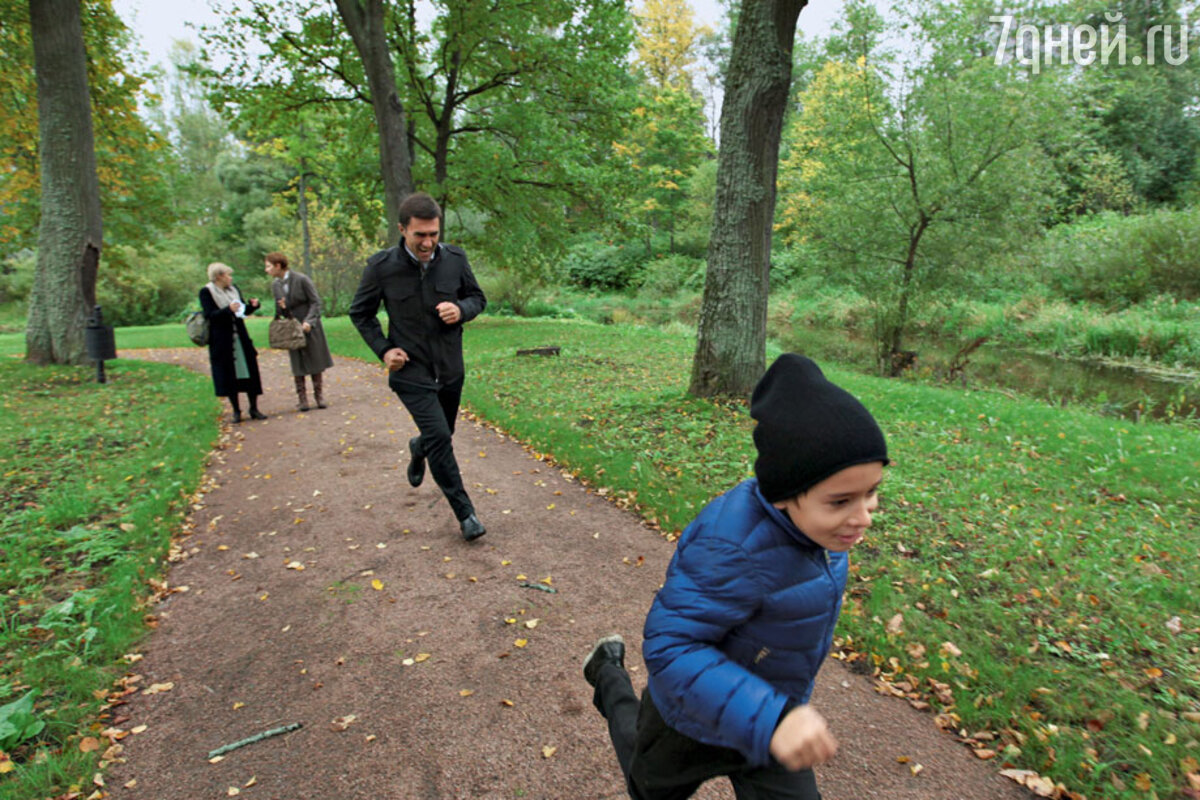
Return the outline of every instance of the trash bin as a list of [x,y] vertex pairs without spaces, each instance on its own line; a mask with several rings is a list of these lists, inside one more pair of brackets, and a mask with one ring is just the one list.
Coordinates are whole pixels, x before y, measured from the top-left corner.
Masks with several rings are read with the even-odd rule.
[[104,361],[118,358],[116,350],[113,326],[104,325],[101,306],[97,305],[94,309],[93,316],[89,318],[85,331],[85,346],[88,357],[97,363],[97,382],[102,383],[106,382],[104,367]]

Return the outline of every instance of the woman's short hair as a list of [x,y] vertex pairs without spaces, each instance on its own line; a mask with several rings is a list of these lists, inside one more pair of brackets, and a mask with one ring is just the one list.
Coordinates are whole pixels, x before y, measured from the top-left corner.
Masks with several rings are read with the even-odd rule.
[[233,273],[233,269],[227,265],[221,262],[211,262],[207,268],[207,274],[210,282],[215,280],[217,276]]

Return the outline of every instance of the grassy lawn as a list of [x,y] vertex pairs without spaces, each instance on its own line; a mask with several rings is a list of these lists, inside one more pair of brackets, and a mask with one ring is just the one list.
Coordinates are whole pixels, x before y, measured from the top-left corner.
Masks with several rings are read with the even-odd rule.
[[[890,682],[894,692],[935,713],[940,726],[975,738],[978,755],[1039,772],[1088,797],[1182,797],[1200,758],[1200,617],[1194,591],[1200,582],[1200,432],[1189,427],[1131,423],[989,393],[930,387],[864,376],[825,364],[829,376],[863,399],[885,427],[894,461],[883,488],[884,510],[866,543],[854,551],[854,577],[839,632],[845,660]],[[743,405],[701,402],[686,396],[692,341],[656,330],[567,322],[494,320],[470,326],[468,401],[478,414],[631,505],[673,536],[708,499],[752,473],[751,423]],[[561,357],[516,357],[516,348],[562,345]]]
[[144,632],[147,597],[155,590],[150,582],[163,574],[171,533],[180,530],[188,499],[195,491],[217,432],[217,407],[208,378],[170,366],[120,360],[109,363],[110,384],[98,385],[88,368],[36,368],[11,358],[0,361],[4,414],[0,416],[0,774],[1,797],[39,798],[89,784],[100,751],[90,752],[110,693],[120,694],[112,683],[127,667],[124,657]]
[[[1129,422],[1002,396],[879,379],[823,364],[830,377],[863,399],[887,432],[894,461],[883,487],[883,510],[866,542],[853,552],[853,579],[839,631],[840,657],[937,715],[938,724],[973,740],[982,757],[1040,773],[1089,798],[1182,798],[1200,767],[1200,622],[1194,588],[1200,584],[1200,432],[1193,427]],[[89,779],[94,756],[79,754],[78,739],[98,706],[91,693],[108,686],[139,627],[137,604],[151,570],[161,570],[167,532],[179,523],[181,500],[197,486],[203,457],[215,435],[215,405],[205,376],[120,359],[109,366],[120,379],[99,391],[81,384],[91,373],[1,364],[7,427],[1,451],[4,626],[0,627],[0,704],[34,694],[36,713],[19,719],[47,725],[6,750],[23,785],[42,791]],[[692,349],[688,336],[659,330],[564,321],[483,318],[467,327],[467,402],[475,413],[649,518],[671,539],[708,499],[752,473],[751,424],[743,404],[698,401],[685,395]],[[117,331],[118,347],[189,346],[181,324]],[[343,317],[325,323],[332,347],[340,354],[374,359]],[[558,357],[516,357],[517,348],[561,345]],[[21,352],[20,335],[0,336],[0,354]],[[94,666],[83,682],[66,673],[75,659]],[[99,612],[109,594],[119,595],[128,609]],[[254,321],[255,340],[265,342],[265,321]]]

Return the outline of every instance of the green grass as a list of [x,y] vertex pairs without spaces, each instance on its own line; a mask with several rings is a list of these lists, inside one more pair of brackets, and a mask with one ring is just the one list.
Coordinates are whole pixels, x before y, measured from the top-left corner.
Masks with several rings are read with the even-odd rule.
[[4,413],[0,418],[0,706],[32,696],[35,716],[7,729],[0,718],[0,747],[15,770],[0,777],[0,797],[46,797],[89,782],[99,754],[81,753],[78,739],[100,718],[104,698],[126,665],[122,658],[144,631],[145,598],[153,592],[147,581],[162,575],[171,533],[179,529],[188,497],[194,493],[216,434],[217,406],[207,378],[175,367],[121,360],[110,363],[108,384],[95,384],[90,368],[37,368],[12,360],[0,363]]
[[[863,399],[884,425],[895,461],[884,484],[884,511],[870,537],[854,554],[854,578],[839,631],[846,659],[912,691],[914,700],[930,702],[954,730],[993,732],[999,760],[1046,774],[1089,797],[1180,797],[1200,751],[1200,621],[1193,593],[1200,582],[1200,431],[1176,426],[1130,423],[990,393],[960,391],[864,376],[826,365],[830,377]],[[708,499],[750,474],[754,456],[745,406],[696,400],[685,395],[693,343],[658,330],[557,321],[480,320],[469,328],[467,401],[480,415],[657,522],[672,537]],[[558,344],[564,349],[558,358],[516,357],[515,349]],[[899,633],[887,628],[901,614]]]
[[[929,704],[953,730],[993,732],[996,761],[1040,772],[1089,798],[1181,798],[1200,753],[1200,625],[1194,587],[1200,584],[1200,432],[1193,427],[1127,422],[987,392],[967,392],[866,376],[825,363],[829,377],[861,397],[882,422],[894,460],[883,488],[883,510],[867,540],[853,552],[853,579],[838,632],[842,658]],[[85,601],[111,583],[108,540],[138,498],[155,494],[167,502],[195,480],[216,410],[205,377],[119,359],[109,366],[121,378],[100,392],[121,391],[145,370],[146,380],[120,402],[96,404],[75,371],[35,371],[17,364],[4,365],[5,403],[23,409],[7,421],[3,467],[6,518],[38,519],[41,532],[24,555],[3,557],[3,568],[22,576],[7,596],[1,636],[8,703],[37,685],[41,718],[52,724],[16,755],[22,774],[51,768],[31,764],[32,749],[75,751],[68,743],[96,707],[89,694],[112,675],[80,685],[49,663],[81,657],[81,633],[100,626]],[[685,393],[693,345],[686,333],[575,321],[484,318],[467,327],[467,403],[479,415],[656,523],[670,539],[713,496],[750,474],[754,456],[745,406],[696,400]],[[71,591],[79,599],[51,640],[40,663],[24,666],[6,648],[33,644],[14,633],[38,621]],[[109,465],[72,474],[54,458],[30,458],[36,453],[91,454],[102,446],[91,436],[132,445],[109,454],[144,453],[140,466]],[[136,635],[136,614],[122,613],[91,641],[89,656],[110,665],[124,646],[96,643]],[[118,347],[188,346],[180,325],[118,331]],[[332,347],[338,354],[373,359],[347,319],[325,321]],[[56,479],[77,481],[55,509],[24,510],[19,504]],[[90,776],[76,754],[50,763],[77,782]],[[517,348],[561,345],[559,357],[516,357]],[[109,431],[120,419],[162,413],[152,425]],[[180,474],[185,458],[169,450],[187,439],[196,472]],[[173,524],[168,509],[148,517],[159,537]],[[92,492],[87,503],[67,499],[80,491]],[[265,338],[264,321],[254,321],[256,340]],[[31,597],[37,605],[21,606],[13,597]],[[179,391],[166,402],[155,391]]]

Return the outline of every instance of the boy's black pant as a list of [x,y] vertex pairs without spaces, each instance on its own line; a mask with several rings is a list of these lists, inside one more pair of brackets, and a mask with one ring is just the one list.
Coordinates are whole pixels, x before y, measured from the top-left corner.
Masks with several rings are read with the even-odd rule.
[[439,390],[397,382],[389,384],[412,416],[420,434],[416,450],[427,459],[429,471],[448,501],[457,519],[461,520],[475,512],[473,505],[463,485],[460,471],[452,448],[452,439],[463,387],[463,379],[445,385]]
[[691,796],[705,780],[724,775],[728,777],[739,800],[821,800],[812,769],[790,772],[777,763],[767,767],[750,767],[740,753],[734,750],[701,743],[674,730],[662,719],[647,690],[639,703],[626,671],[612,662],[602,665],[598,673],[593,702],[608,721],[609,730],[630,796],[635,800],[683,800]]

